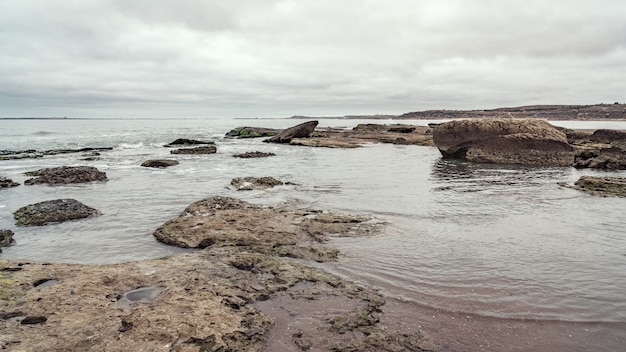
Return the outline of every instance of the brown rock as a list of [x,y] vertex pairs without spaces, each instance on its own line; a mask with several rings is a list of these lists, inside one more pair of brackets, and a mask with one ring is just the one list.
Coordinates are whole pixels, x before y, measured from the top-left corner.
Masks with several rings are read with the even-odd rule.
[[7,247],[11,245],[16,242],[12,239],[14,234],[11,230],[0,230],[0,254],[2,251],[1,247]]
[[212,154],[217,152],[217,148],[214,146],[201,146],[203,147],[187,148],[183,148],[170,151],[171,154]]
[[274,136],[282,130],[278,129],[256,127],[238,127],[226,133],[226,137],[237,138],[250,138],[267,137]]
[[172,166],[177,165],[180,163],[176,160],[166,159],[155,159],[151,160],[148,160],[144,161],[141,165],[142,167],[163,168],[169,167]]
[[106,173],[98,170],[97,168],[89,166],[84,166],[70,167],[65,166],[61,167],[41,169],[36,171],[26,172],[25,175],[30,176],[37,176],[25,181],[25,185],[43,184],[41,183],[54,184],[61,184],[82,183],[98,181],[107,181]]
[[626,177],[610,176],[582,176],[575,182],[575,188],[592,194],[606,196],[613,196],[626,197]]
[[3,177],[0,176],[0,189],[5,188],[14,187],[19,186],[19,183],[13,181],[13,180]]
[[241,178],[235,178],[231,180],[231,185],[235,187],[238,190],[261,190],[271,188],[275,186],[283,185],[283,182],[272,177],[245,177]]
[[282,131],[276,135],[264,141],[266,142],[273,143],[288,143],[294,138],[305,138],[309,136],[314,131],[316,126],[318,125],[318,121],[310,121],[286,129]]
[[477,162],[501,164],[515,164],[541,166],[573,166],[574,158],[573,148],[569,145],[565,134],[545,121],[529,119],[474,119],[452,121],[434,126],[433,139],[444,158],[457,158]]
[[255,151],[253,152],[247,152],[233,155],[233,157],[244,158],[262,158],[266,157],[275,156],[275,154],[270,152],[266,153],[266,152]]
[[164,145],[164,147],[183,146],[193,145],[214,144],[214,142],[210,141],[204,141],[185,138],[179,138],[168,144]]

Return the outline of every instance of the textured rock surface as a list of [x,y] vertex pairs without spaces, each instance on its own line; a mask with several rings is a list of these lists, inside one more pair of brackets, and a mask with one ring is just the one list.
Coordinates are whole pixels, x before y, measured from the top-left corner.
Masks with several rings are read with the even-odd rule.
[[145,167],[160,168],[164,168],[180,164],[177,160],[165,159],[154,159],[152,160],[147,160],[142,163],[141,166]]
[[574,161],[574,152],[563,132],[543,120],[521,119],[476,119],[472,120],[458,120],[436,125],[433,132],[433,141],[445,158],[455,158],[478,162],[502,164],[515,164],[539,166],[572,166]]
[[275,186],[283,185],[283,182],[272,177],[242,177],[240,178],[235,178],[231,180],[231,186],[238,190],[261,190],[271,188]]
[[310,136],[313,132],[318,124],[318,121],[309,121],[283,130],[274,136],[264,141],[266,142],[273,143],[289,143],[292,139],[297,138],[305,138]]
[[266,157],[275,156],[275,154],[270,152],[266,152],[254,151],[252,152],[247,152],[233,155],[234,157],[243,158],[262,158]]
[[280,132],[280,129],[265,128],[259,127],[238,127],[226,133],[226,137],[237,138],[251,138],[266,137],[270,137],[275,135]]
[[13,181],[13,180],[0,176],[0,189],[5,188],[14,187],[19,186],[19,183]]
[[25,182],[26,185],[42,184],[42,183],[53,184],[61,184],[82,183],[98,181],[107,181],[106,173],[98,170],[97,168],[89,166],[80,166],[72,167],[64,166],[62,167],[48,168],[30,172],[26,172],[25,175],[30,176],[35,176],[35,178],[27,179]]
[[14,212],[14,217],[17,226],[39,226],[51,223],[55,223],[84,218],[101,214],[96,209],[89,207],[78,201],[73,199],[60,199],[41,202],[23,207]]
[[610,176],[582,176],[575,182],[574,188],[596,195],[607,196],[613,196],[626,197],[626,177]]
[[203,147],[187,148],[183,148],[170,151],[171,154],[213,154],[217,152],[217,148],[214,146],[201,146]]
[[[0,247],[6,247],[10,246],[11,245],[15,242],[13,239],[13,235],[14,235],[13,231],[5,229],[6,230],[0,230]],[[0,249],[0,253],[2,252],[1,248]]]
[[214,144],[214,142],[210,141],[204,141],[191,139],[183,138],[179,138],[170,143],[165,145],[165,147],[181,146],[190,145]]

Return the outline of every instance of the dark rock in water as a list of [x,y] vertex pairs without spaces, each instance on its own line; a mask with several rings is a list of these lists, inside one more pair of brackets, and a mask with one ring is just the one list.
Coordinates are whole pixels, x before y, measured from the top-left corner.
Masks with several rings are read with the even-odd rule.
[[275,154],[270,152],[267,153],[258,151],[253,151],[255,152],[247,152],[233,155],[233,157],[244,158],[260,158],[272,156],[275,156]]
[[193,145],[214,144],[214,142],[210,141],[203,141],[184,138],[179,138],[168,144],[164,145],[164,147],[182,146],[191,145]]
[[44,316],[28,316],[22,320],[21,323],[23,325],[30,325],[39,324],[43,323],[47,321],[47,318]]
[[600,147],[596,148],[588,148],[576,150],[574,166],[577,168],[590,168],[603,169],[622,170],[626,169],[626,150],[618,147]]
[[523,119],[475,119],[473,120],[460,120],[444,123],[434,126],[433,135],[434,144],[438,147],[444,158],[454,158],[477,162],[501,164],[514,164],[538,166],[573,166],[574,158],[573,146],[569,145],[565,133],[543,120]]
[[1,247],[7,247],[11,245],[16,242],[12,239],[14,234],[11,230],[0,230],[0,254],[2,251]]
[[611,143],[615,141],[626,141],[626,131],[615,130],[605,129],[600,129],[595,131],[590,137],[590,140],[597,142],[607,143]]
[[73,199],[60,199],[41,202],[23,207],[14,212],[14,217],[17,226],[39,226],[51,223],[56,223],[98,215],[101,213],[93,208],[89,207],[78,201]]
[[214,146],[201,146],[203,147],[187,148],[183,148],[170,151],[171,154],[212,154],[217,152],[217,148]]
[[13,180],[3,177],[0,176],[0,189],[5,188],[14,187],[19,186],[19,183],[13,181]]
[[270,137],[275,135],[281,131],[278,129],[255,127],[238,127],[225,134],[226,137],[237,138],[251,138],[266,137]]
[[271,188],[275,186],[281,185],[285,184],[283,182],[272,177],[244,177],[242,178],[236,178],[232,179],[231,184],[233,186],[238,190],[261,190]]
[[310,136],[313,132],[318,124],[318,121],[309,121],[304,123],[288,128],[282,131],[276,135],[264,141],[266,142],[273,143],[289,143],[292,139],[297,138],[305,138]]
[[25,181],[25,185],[43,184],[41,183],[54,184],[59,184],[82,183],[98,181],[107,181],[106,173],[98,170],[97,168],[89,166],[82,166],[72,167],[62,166],[64,167],[48,168],[24,173],[28,176],[35,176],[36,178],[29,179]]
[[40,151],[35,150],[31,149],[27,150],[20,150],[16,151],[12,150],[0,150],[0,160],[11,160],[20,159],[41,158],[50,155],[64,154],[84,152],[88,152],[109,151],[113,149],[112,147],[84,147],[86,148],[72,149],[59,149]]
[[142,167],[163,168],[176,165],[180,163],[176,160],[166,159],[155,159],[151,160],[148,160],[144,161],[141,165]]
[[574,186],[574,188],[596,195],[626,197],[626,177],[610,176],[581,176]]

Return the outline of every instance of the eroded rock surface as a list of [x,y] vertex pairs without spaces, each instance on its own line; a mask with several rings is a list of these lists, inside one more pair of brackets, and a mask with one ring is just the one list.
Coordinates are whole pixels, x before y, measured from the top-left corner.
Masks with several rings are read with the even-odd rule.
[[574,188],[584,191],[591,194],[605,196],[613,196],[626,197],[626,177],[612,176],[582,176],[574,183]]
[[538,166],[572,166],[574,161],[574,149],[568,142],[565,133],[543,120],[523,119],[475,119],[471,120],[456,120],[434,126],[433,139],[435,144],[445,158],[454,158],[477,162],[501,164],[514,164]]
[[280,129],[267,128],[257,127],[238,127],[226,133],[226,137],[237,138],[253,138],[266,137],[270,137],[275,135],[281,131]]
[[211,145],[212,146],[204,146],[192,148],[183,148],[170,151],[171,154],[213,154],[217,152],[217,148],[216,147]]
[[14,212],[14,217],[17,226],[38,226],[78,219],[99,215],[99,211],[73,199],[59,199],[41,202],[23,207]]
[[244,158],[262,158],[266,157],[275,156],[275,154],[270,152],[266,152],[254,151],[252,152],[247,152],[233,155],[233,157]]
[[169,167],[172,166],[177,165],[180,163],[176,160],[168,159],[151,159],[153,160],[148,160],[144,161],[141,165],[142,167],[163,168]]
[[5,188],[14,187],[19,186],[19,183],[13,181],[13,180],[0,176],[0,189]]
[[185,138],[180,138],[175,140],[170,143],[165,145],[165,147],[184,146],[195,145],[199,145],[214,144],[214,142],[210,141],[204,141]]
[[6,229],[2,229],[4,230],[0,230],[0,254],[2,251],[1,247],[7,247],[11,245],[16,242],[13,239],[13,235],[14,235],[13,231]]
[[168,221],[157,229],[153,234],[156,239],[164,243],[185,248],[202,248],[214,246],[233,246],[254,248],[255,251],[282,256],[309,259],[322,262],[336,259],[337,250],[320,245],[330,236],[362,236],[378,231],[380,226],[370,223],[368,218],[338,214],[325,214],[313,211],[293,211],[259,206],[235,198],[223,197],[211,197],[191,204],[178,217]]
[[241,177],[239,178],[235,178],[231,180],[231,186],[235,187],[236,190],[261,190],[270,188],[284,184],[285,183],[272,177]]
[[264,141],[270,143],[289,143],[292,139],[297,138],[305,138],[310,136],[313,132],[318,124],[318,121],[309,121],[283,130],[274,136]]
[[35,178],[27,179],[24,183],[27,185],[41,184],[45,183],[50,185],[57,184],[61,184],[82,183],[100,181],[107,181],[106,173],[101,171],[94,167],[88,166],[78,166],[72,167],[65,166],[61,167],[49,168],[41,169],[36,171],[26,172],[25,175],[30,176],[35,176]]

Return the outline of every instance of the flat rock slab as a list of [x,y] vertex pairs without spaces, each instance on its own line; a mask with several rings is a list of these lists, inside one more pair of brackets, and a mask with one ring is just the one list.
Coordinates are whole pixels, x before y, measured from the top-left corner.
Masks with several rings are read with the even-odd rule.
[[626,197],[626,177],[610,176],[582,176],[575,182],[574,188],[596,195],[607,196],[613,196]]
[[275,135],[281,131],[280,129],[267,128],[257,127],[238,127],[226,133],[226,137],[235,138],[253,138],[266,137],[270,137]]
[[26,172],[25,175],[30,176],[36,176],[25,181],[25,185],[44,184],[63,184],[82,183],[98,181],[107,181],[106,173],[98,170],[97,168],[89,166],[80,166],[72,167],[65,166],[61,167],[40,169],[36,171]]
[[177,165],[180,163],[176,160],[168,159],[155,159],[151,160],[148,160],[144,161],[141,165],[142,167],[163,168],[169,167],[172,166]]
[[14,217],[17,226],[38,226],[78,219],[99,215],[100,212],[74,199],[59,199],[41,202],[23,207],[14,212]]
[[202,147],[188,148],[183,148],[170,151],[171,154],[213,154],[217,152],[217,148],[214,146],[200,146]]
[[177,217],[160,226],[153,234],[158,241],[185,248],[204,248],[214,246],[236,246],[242,248],[252,248],[256,251],[282,256],[314,260],[320,262],[336,260],[338,252],[334,249],[319,245],[330,236],[362,236],[379,232],[380,226],[371,222],[369,217],[320,212],[311,210],[293,211],[259,206],[235,198],[223,197],[211,197],[191,204]]
[[247,152],[233,155],[233,157],[242,158],[262,158],[266,157],[275,156],[275,154],[270,152],[266,152],[254,151],[252,152]]
[[283,182],[272,177],[241,177],[239,178],[235,178],[231,180],[231,185],[237,190],[262,190],[285,184]]
[[214,142],[210,141],[204,141],[185,138],[179,138],[168,144],[164,145],[164,147],[184,146],[193,145],[197,145],[214,144]]

